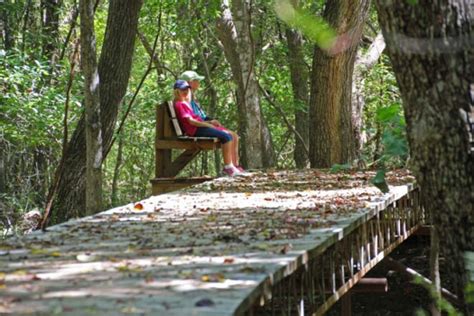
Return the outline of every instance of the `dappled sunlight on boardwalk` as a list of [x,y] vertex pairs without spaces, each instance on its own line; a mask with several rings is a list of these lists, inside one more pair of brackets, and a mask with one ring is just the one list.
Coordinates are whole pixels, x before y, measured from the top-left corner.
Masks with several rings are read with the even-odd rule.
[[256,173],[244,178],[221,178],[183,191],[157,196],[82,219],[71,221],[49,228],[47,233],[40,232],[2,242],[0,249],[0,312],[9,313],[116,315],[122,313],[133,313],[155,315],[231,315],[259,303],[260,297],[267,296],[273,283],[289,275],[308,262],[309,258],[321,252],[396,199],[406,194],[413,179],[404,172],[388,175],[391,193],[383,194],[369,184],[372,173],[345,173],[335,174],[312,170],[307,171]]

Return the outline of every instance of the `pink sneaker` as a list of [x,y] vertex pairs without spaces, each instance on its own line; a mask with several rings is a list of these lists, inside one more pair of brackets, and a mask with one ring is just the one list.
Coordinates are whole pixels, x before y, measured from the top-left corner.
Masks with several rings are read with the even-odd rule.
[[236,169],[241,172],[242,172],[246,171],[239,165],[235,167],[237,168]]
[[236,168],[224,168],[223,171],[224,174],[228,176],[232,177],[236,176],[240,174],[240,171]]

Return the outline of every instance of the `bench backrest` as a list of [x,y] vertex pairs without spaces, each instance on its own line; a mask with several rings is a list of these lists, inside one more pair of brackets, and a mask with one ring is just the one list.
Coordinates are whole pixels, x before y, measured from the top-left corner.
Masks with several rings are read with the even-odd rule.
[[185,136],[183,132],[179,122],[177,118],[176,113],[174,106],[173,101],[166,101],[169,115],[172,122],[172,124],[176,133],[177,137],[180,137]]

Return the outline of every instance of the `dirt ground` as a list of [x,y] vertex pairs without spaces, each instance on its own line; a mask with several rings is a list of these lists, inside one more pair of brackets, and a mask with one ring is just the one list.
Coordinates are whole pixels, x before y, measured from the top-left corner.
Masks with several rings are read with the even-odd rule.
[[[352,295],[352,315],[377,316],[386,316],[417,315],[417,312],[424,311],[429,316],[430,297],[428,291],[424,288],[411,282],[404,277],[399,273],[389,269],[383,260],[373,269],[366,275],[371,278],[386,277],[388,281],[388,293],[358,293]],[[429,237],[415,236],[406,241],[390,254],[390,257],[411,268],[426,277],[429,277]],[[327,314],[331,316],[341,315],[341,308],[340,303],[336,303]],[[443,261],[441,257],[440,264],[440,270],[443,271]]]

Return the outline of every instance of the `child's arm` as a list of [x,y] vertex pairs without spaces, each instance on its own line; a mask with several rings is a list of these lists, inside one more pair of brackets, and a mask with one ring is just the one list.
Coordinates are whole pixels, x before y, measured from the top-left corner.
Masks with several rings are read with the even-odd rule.
[[188,117],[188,122],[192,125],[196,126],[197,127],[203,127],[214,128],[215,126],[213,124],[203,121],[202,122],[194,119],[192,117]]

